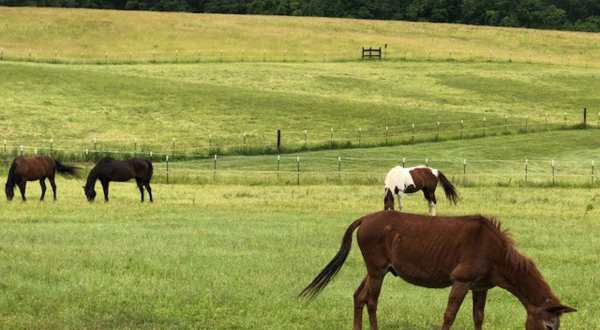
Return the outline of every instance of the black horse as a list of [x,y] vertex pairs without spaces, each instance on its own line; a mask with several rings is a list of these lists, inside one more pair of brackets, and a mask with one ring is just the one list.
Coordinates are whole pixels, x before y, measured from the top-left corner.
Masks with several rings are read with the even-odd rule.
[[136,158],[127,160],[116,160],[108,157],[99,160],[89,173],[86,184],[83,188],[88,201],[92,201],[96,198],[95,184],[97,179],[101,182],[104,194],[105,201],[108,202],[109,186],[109,181],[124,182],[135,179],[141,194],[141,201],[144,202],[144,186],[149,194],[150,202],[153,202],[152,191],[150,186],[150,182],[153,174],[153,168],[152,163],[148,160]]

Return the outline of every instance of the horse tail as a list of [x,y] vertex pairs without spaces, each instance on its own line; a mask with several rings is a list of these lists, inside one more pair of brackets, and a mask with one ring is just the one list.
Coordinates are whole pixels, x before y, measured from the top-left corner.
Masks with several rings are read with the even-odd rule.
[[14,186],[16,178],[16,173],[17,163],[15,158],[12,163],[9,169],[8,174],[6,185],[11,187]]
[[362,219],[358,219],[351,224],[347,229],[343,237],[340,249],[334,257],[303,291],[299,294],[299,298],[313,299],[320,293],[335,276],[338,273],[348,256],[351,248],[353,234],[354,230],[360,226]]
[[441,171],[438,171],[438,178],[444,190],[445,194],[447,198],[451,203],[455,204],[459,201],[459,196],[454,186]]
[[78,173],[79,169],[78,167],[65,165],[58,161],[59,160],[54,160],[56,165],[56,171],[61,174],[74,176],[78,176],[79,172]]
[[149,174],[148,179],[150,180],[152,178],[153,174],[153,165],[151,161],[149,160],[145,160],[148,165],[149,169]]

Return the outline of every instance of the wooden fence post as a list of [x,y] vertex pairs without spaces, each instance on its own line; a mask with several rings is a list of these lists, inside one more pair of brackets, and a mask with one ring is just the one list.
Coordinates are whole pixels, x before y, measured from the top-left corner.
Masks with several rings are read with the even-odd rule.
[[388,142],[388,134],[389,128],[387,125],[385,128],[385,143],[387,146]]
[[[359,148],[361,146],[361,142],[362,128],[359,128],[358,131],[358,144]],[[600,112],[599,114],[599,119],[600,117]],[[600,122],[600,119],[599,120]]]
[[412,126],[412,132],[411,143],[413,143],[414,145],[415,141],[415,124],[413,121]]
[[3,151],[6,156],[7,153],[7,142],[5,138],[3,141]]
[[341,184],[341,164],[342,160],[341,156],[338,156],[337,161],[338,178],[338,179]]
[[166,183],[169,184],[169,155],[166,155]]
[[504,116],[505,128],[505,134],[508,134],[508,116],[506,115]]
[[24,154],[24,146],[22,145],[20,145],[19,150],[20,156],[23,156]]
[[552,185],[555,185],[555,161],[553,160],[551,160],[552,176]]
[[330,135],[330,145],[333,149],[334,141],[334,130],[332,127],[330,131],[331,132]]
[[463,139],[464,129],[464,122],[461,118],[460,122],[461,126],[460,135],[460,139]]
[[402,166],[404,169],[405,165],[406,159],[404,156],[402,159]]
[[217,154],[214,154],[213,163],[213,183],[217,182],[216,181],[217,164],[217,160],[218,158]]
[[297,156],[297,185],[300,185],[300,156]]
[[525,118],[525,131],[527,134],[528,130],[528,114]]
[[307,148],[307,145],[308,133],[306,129],[304,131],[304,147]]
[[525,172],[525,183],[529,182],[528,181],[528,161],[529,160],[525,159],[525,164],[524,168]]
[[279,154],[281,151],[281,129],[278,128],[276,131],[276,143],[277,153]]
[[465,159],[463,159],[463,185],[467,184],[466,183],[467,166],[467,160]]
[[583,109],[583,127],[584,129],[587,128],[587,109],[585,106]]
[[278,182],[280,178],[280,164],[281,156],[279,155],[277,155],[277,178]]

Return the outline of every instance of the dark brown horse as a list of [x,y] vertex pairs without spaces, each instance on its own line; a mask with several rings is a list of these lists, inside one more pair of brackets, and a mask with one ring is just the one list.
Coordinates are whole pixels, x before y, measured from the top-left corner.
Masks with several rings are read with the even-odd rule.
[[357,238],[367,269],[367,275],[354,294],[354,329],[361,329],[363,309],[366,304],[372,329],[377,329],[376,309],[382,283],[386,274],[391,273],[415,285],[431,288],[451,287],[449,299],[443,319],[443,329],[449,330],[468,291],[472,291],[475,329],[482,329],[487,291],[496,286],[506,289],[520,300],[527,313],[525,330],[558,330],[560,325],[560,316],[564,313],[575,312],[573,308],[563,305],[554,294],[532,261],[515,250],[513,242],[497,221],[480,216],[448,217],[434,217],[388,211],[383,211],[367,215],[353,222],[345,232],[340,249],[337,254],[313,281],[301,292],[300,296],[313,298],[325,287],[341,268],[351,249],[353,231],[358,228]]
[[19,189],[24,202],[26,199],[26,181],[39,181],[41,188],[41,195],[40,200],[44,200],[46,189],[45,179],[48,179],[52,188],[54,201],[57,199],[56,193],[55,174],[57,173],[69,175],[77,175],[77,167],[67,166],[52,158],[44,156],[25,157],[21,156],[14,159],[8,173],[8,178],[5,187],[5,192],[8,200],[11,201],[14,197],[14,190],[15,184]]
[[107,157],[98,161],[95,166],[89,173],[86,184],[83,188],[86,197],[90,202],[94,200],[96,196],[95,186],[96,180],[100,181],[103,189],[105,201],[109,201],[109,181],[124,182],[135,179],[139,190],[141,194],[141,201],[144,202],[144,186],[149,194],[150,202],[153,202],[152,190],[150,186],[150,182],[153,174],[153,168],[152,163],[148,160],[136,158],[127,160],[117,160]]
[[440,182],[447,198],[451,203],[456,204],[459,198],[457,191],[453,185],[442,172],[436,169],[424,166],[419,166],[408,168],[397,166],[389,171],[385,178],[384,210],[394,210],[394,195],[398,196],[398,210],[401,211],[403,206],[402,201],[402,197],[404,193],[413,193],[422,191],[425,198],[428,202],[430,215],[436,216],[436,207],[437,201],[435,193],[439,181]]

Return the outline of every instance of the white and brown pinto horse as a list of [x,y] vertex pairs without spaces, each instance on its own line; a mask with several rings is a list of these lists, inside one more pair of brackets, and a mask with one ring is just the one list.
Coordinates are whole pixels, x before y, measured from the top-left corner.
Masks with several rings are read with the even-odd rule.
[[398,196],[399,210],[401,211],[403,206],[402,201],[402,197],[403,193],[414,193],[422,189],[425,198],[429,204],[429,213],[435,217],[436,211],[435,206],[437,202],[435,195],[435,191],[439,182],[442,186],[448,200],[452,203],[456,204],[459,198],[456,190],[452,183],[449,181],[441,171],[425,166],[419,166],[408,168],[397,166],[389,171],[385,178],[385,187],[384,210],[394,210],[394,195]]

